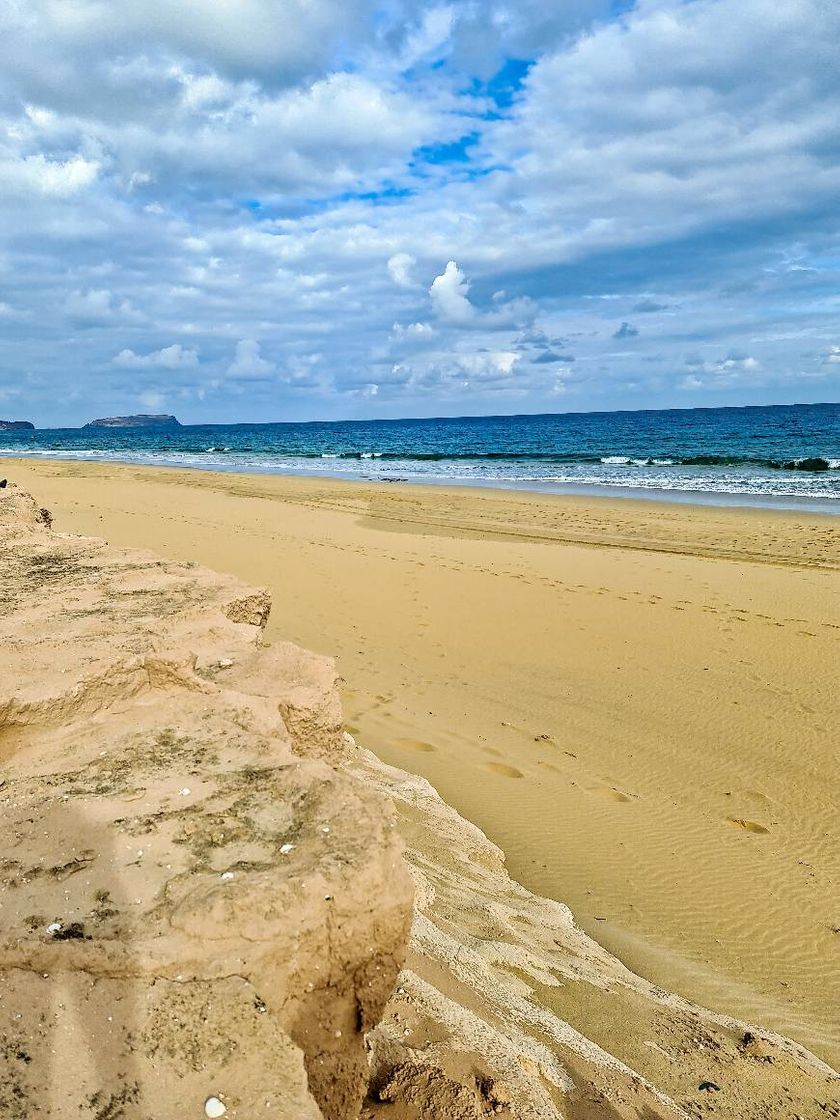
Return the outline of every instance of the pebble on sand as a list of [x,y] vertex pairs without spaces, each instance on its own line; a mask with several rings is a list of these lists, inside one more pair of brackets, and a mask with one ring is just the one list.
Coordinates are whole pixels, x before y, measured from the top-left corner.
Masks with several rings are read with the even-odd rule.
[[205,1116],[210,1120],[217,1120],[225,1115],[227,1110],[225,1106],[218,1097],[212,1096],[206,1100],[204,1107]]

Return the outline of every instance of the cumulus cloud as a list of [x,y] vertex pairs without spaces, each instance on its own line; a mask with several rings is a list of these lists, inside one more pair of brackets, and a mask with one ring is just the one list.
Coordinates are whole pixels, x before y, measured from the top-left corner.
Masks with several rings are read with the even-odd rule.
[[416,263],[416,258],[409,253],[398,253],[389,258],[387,266],[391,279],[398,287],[407,288],[413,287],[415,282],[410,274]]
[[49,198],[64,198],[80,193],[95,181],[99,168],[98,163],[76,156],[63,160],[48,159],[43,154],[21,155],[10,153],[5,156],[0,151],[0,199],[4,195],[27,195],[32,193]]
[[405,325],[395,322],[393,326],[389,343],[389,349],[399,353],[421,350],[425,349],[434,344],[438,337],[439,331],[428,322],[417,321]]
[[731,355],[715,365],[715,369],[720,372],[741,371],[750,371],[760,369],[760,363],[755,357],[748,355]]
[[64,309],[71,321],[80,326],[91,326],[111,324],[118,321],[141,322],[143,317],[128,300],[117,300],[111,291],[106,289],[89,289],[84,291],[73,291],[66,297]]
[[507,351],[481,352],[473,354],[460,354],[455,359],[457,364],[472,381],[493,381],[506,380],[510,378],[521,355],[515,352]]
[[449,260],[443,273],[437,276],[433,281],[429,292],[434,310],[439,317],[448,323],[457,326],[467,326],[476,318],[476,310],[468,299],[469,283],[455,261]]
[[79,291],[71,293],[68,297],[65,304],[66,311],[72,318],[80,321],[99,322],[108,320],[113,317],[112,295],[110,291],[103,289],[94,289],[83,292]]
[[830,346],[830,349],[824,358],[825,364],[834,365],[840,365],[840,346]]
[[407,338],[427,339],[433,337],[436,333],[434,328],[428,323],[417,321],[404,326],[396,322],[393,328],[394,332],[398,337]]
[[126,369],[156,369],[173,370],[196,369],[199,363],[197,350],[185,348],[180,344],[174,344],[164,348],[144,354],[138,354],[130,349],[124,349],[114,356],[111,363],[116,367]]
[[[208,4],[203,0],[183,0],[176,10],[167,0],[147,0],[142,5],[118,6],[104,0],[27,0],[26,5],[8,4],[4,16],[4,62],[32,92],[60,89],[64,85],[64,98],[80,98],[113,63],[124,66],[127,59],[164,57],[197,60],[230,78],[259,77],[264,83],[288,85],[332,59],[333,48],[341,37],[352,39],[370,34],[366,18],[372,6],[360,0],[287,0],[280,14],[275,0],[239,0],[235,3]],[[35,66],[33,56],[49,63],[62,62],[60,78],[50,66]]]
[[698,390],[704,388],[704,382],[702,378],[696,374],[688,374],[679,379],[678,387],[689,390]]
[[492,311],[480,312],[469,300],[470,285],[464,273],[454,260],[449,260],[443,273],[434,278],[429,292],[433,308],[438,317],[451,326],[463,328],[480,326],[490,330],[515,326],[532,319],[536,310],[532,301],[527,296],[505,302],[506,293],[502,291],[494,293],[493,299],[496,306]]
[[697,390],[710,387],[719,388],[727,385],[749,383],[753,381],[762,368],[761,362],[753,356],[739,351],[730,351],[725,357],[715,360],[705,360],[695,355],[689,356],[684,363],[693,371],[679,379],[679,388]]
[[250,339],[242,339],[237,343],[234,358],[227,370],[229,377],[246,380],[255,379],[265,379],[273,373],[275,368],[273,363],[262,357],[260,344],[256,340]]

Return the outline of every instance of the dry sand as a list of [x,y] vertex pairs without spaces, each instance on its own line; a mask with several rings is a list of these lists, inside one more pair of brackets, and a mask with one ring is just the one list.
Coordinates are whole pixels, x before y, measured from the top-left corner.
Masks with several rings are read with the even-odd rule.
[[[581,926],[643,976],[713,1008],[779,1030],[837,1065],[840,1058],[840,862],[837,747],[840,717],[836,672],[840,616],[840,521],[821,516],[519,494],[141,469],[110,465],[6,460],[0,466],[53,510],[57,527],[205,564],[270,588],[275,605],[268,632],[336,656],[347,687],[343,698],[352,734],[386,761],[421,774],[505,851],[511,874],[535,892],[567,902]],[[562,1015],[585,1033],[593,1009],[562,1007]]]

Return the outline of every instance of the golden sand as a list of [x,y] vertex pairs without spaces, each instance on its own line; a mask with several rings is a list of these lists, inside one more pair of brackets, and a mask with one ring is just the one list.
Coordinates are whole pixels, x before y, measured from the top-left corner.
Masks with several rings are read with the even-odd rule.
[[511,873],[533,891],[566,901],[581,926],[638,972],[701,1003],[793,1036],[836,1065],[840,1056],[840,825],[838,643],[840,636],[840,521],[815,515],[471,490],[139,469],[113,465],[5,460],[0,467],[51,506],[59,530],[88,533],[210,566],[270,587],[275,605],[269,632],[339,658],[349,730],[384,759],[428,777],[446,799],[504,849]]

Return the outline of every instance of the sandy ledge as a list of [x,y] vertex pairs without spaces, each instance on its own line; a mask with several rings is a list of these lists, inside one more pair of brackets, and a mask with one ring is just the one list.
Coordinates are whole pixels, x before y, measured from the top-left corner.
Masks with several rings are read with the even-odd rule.
[[[440,789],[446,782],[433,769],[445,771],[462,800],[483,803],[489,829],[478,813],[470,814],[490,832],[508,828],[512,834],[532,812],[517,859],[528,872],[528,852],[548,865],[531,873],[574,879],[571,866],[599,892],[592,921],[602,916],[601,898],[616,912],[622,907],[615,881],[628,873],[622,859],[638,866],[625,895],[643,905],[647,918],[669,899],[677,915],[672,927],[691,933],[679,950],[676,972],[695,947],[693,897],[713,910],[707,921],[720,941],[736,940],[735,952],[744,950],[718,911],[715,894],[703,899],[703,865],[711,861],[717,872],[714,889],[730,902],[762,865],[785,880],[784,851],[774,845],[775,824],[767,815],[728,813],[719,833],[705,847],[693,848],[691,828],[698,829],[697,808],[681,788],[688,840],[677,852],[689,881],[675,879],[667,867],[652,888],[637,869],[658,855],[656,835],[643,842],[664,800],[647,805],[653,794],[611,778],[589,788],[581,781],[586,766],[604,766],[605,758],[586,758],[580,763],[584,737],[596,731],[605,739],[611,768],[620,763],[617,746],[631,752],[638,729],[633,723],[637,702],[631,699],[637,686],[647,727],[648,768],[659,767],[655,780],[693,789],[684,760],[669,758],[662,741],[670,729],[662,727],[667,692],[679,667],[683,684],[696,668],[695,660],[709,660],[699,608],[690,621],[700,649],[680,648],[681,624],[676,602],[670,637],[661,620],[649,623],[643,637],[673,644],[655,668],[659,679],[655,689],[626,652],[628,615],[638,624],[644,613],[639,594],[667,600],[679,583],[684,614],[692,604],[687,592],[705,591],[704,603],[725,617],[710,620],[716,641],[725,643],[728,629],[738,630],[737,653],[763,653],[765,681],[773,672],[799,670],[768,716],[784,719],[796,685],[803,703],[818,702],[807,732],[816,783],[822,735],[832,732],[832,695],[825,673],[821,683],[813,675],[818,655],[833,648],[803,641],[774,663],[769,624],[759,629],[756,597],[783,607],[800,628],[827,622],[828,590],[835,586],[834,552],[837,531],[830,519],[741,513],[740,511],[651,510],[646,502],[615,507],[596,503],[490,494],[383,492],[384,487],[349,487],[312,481],[132,471],[124,468],[30,463],[13,469],[38,477],[38,495],[54,506],[61,523],[108,520],[108,536],[128,544],[132,532],[185,557],[191,548],[235,555],[237,563],[220,567],[266,566],[275,590],[275,626],[298,639],[306,617],[316,640],[307,643],[326,649],[341,623],[352,627],[334,647],[355,690],[348,698],[357,739],[375,747],[378,754],[411,759],[410,767],[429,773]],[[455,1004],[499,1031],[497,1021],[512,1020],[504,1029],[518,1056],[512,1066],[521,1068],[524,1051],[545,1081],[546,1055],[534,1058],[533,1039],[562,1059],[546,1089],[556,1108],[569,1108],[570,1085],[596,1085],[588,1062],[622,1080],[628,1067],[644,1075],[653,1096],[644,1107],[666,1108],[651,1086],[680,1103],[691,1114],[713,1107],[720,1115],[791,1116],[783,1090],[802,1074],[809,1080],[817,1068],[797,1050],[786,1047],[769,1055],[746,1054],[738,1042],[744,1030],[733,1022],[700,1013],[639,981],[575,929],[563,907],[533,897],[506,878],[498,851],[462,821],[454,849],[451,838],[440,844],[451,811],[439,802],[442,822],[430,831],[432,792],[406,774],[390,775],[371,757],[353,754],[350,765],[362,768],[369,783],[388,790],[398,805],[413,864],[424,864],[425,882],[436,886],[429,905],[439,905],[433,935],[418,917],[412,953],[424,961],[415,973],[423,979],[403,978],[403,1036],[428,1059],[437,1042],[440,1050],[454,1049],[433,1034],[429,1016],[436,999],[455,994]],[[768,925],[767,870],[750,895],[748,919],[752,927],[753,957],[765,957],[769,931],[771,950],[804,973],[825,962],[821,983],[830,983],[831,930],[827,929],[828,956],[806,941],[797,962],[797,930]],[[722,736],[710,713],[710,692],[685,690],[681,738],[695,735],[699,726],[698,705],[713,727],[702,736],[704,793],[726,805],[736,791],[716,790],[716,769],[750,757],[761,745],[755,734],[723,760],[715,757],[710,741]],[[375,1037],[374,1055],[390,1054],[377,1074],[380,1093],[404,1098],[442,1090],[439,1076],[416,1079],[412,1063],[388,1051],[400,1041],[389,1015]],[[722,998],[711,1003],[741,1003],[740,1016],[753,1018],[742,1009],[756,998],[766,1000],[766,1011],[784,1011],[785,1000],[768,999],[757,987],[747,969],[728,978],[716,959],[707,969]],[[807,899],[819,902],[821,888],[830,914],[831,882],[820,882],[827,865],[814,860],[814,836],[781,837],[781,842],[800,844],[810,868]],[[625,1102],[630,1112],[513,1112],[517,1115],[642,1115],[641,1106],[605,1081],[598,1092]],[[820,1095],[811,1086],[795,1108],[803,1115],[825,1115],[836,1098],[829,1087]],[[795,1025],[821,1032],[800,988],[789,980]],[[604,664],[621,649],[622,669],[636,671],[626,695],[616,694],[616,682]],[[435,640],[454,661],[435,673],[428,639],[424,639],[419,620],[436,630]],[[542,640],[541,658],[560,661],[545,676],[529,657],[528,639]],[[450,936],[467,948],[457,954],[475,995],[463,995],[464,976],[453,972]],[[499,632],[511,650],[495,675],[480,683],[478,674],[499,660]],[[742,867],[735,856],[734,840],[764,844]],[[698,1093],[696,1078],[729,1079],[721,1094]],[[618,814],[641,807],[644,827],[634,836]],[[457,1083],[463,1063],[433,1062],[447,1082]],[[473,875],[476,903],[464,906],[466,872],[481,866],[482,876]],[[644,930],[614,923],[631,948],[633,934],[644,943]],[[600,882],[602,859],[620,864],[612,880]],[[585,687],[600,678],[601,695],[590,707]],[[766,758],[752,760],[755,773],[767,785]],[[562,589],[578,577],[580,604]],[[372,666],[371,646],[394,657]],[[739,604],[721,604],[722,590],[737,591]],[[832,1045],[830,1015],[825,1016],[824,1053]],[[497,1053],[495,1076],[512,1085],[510,1063],[501,1075]],[[462,1018],[457,1034],[485,1028]],[[555,782],[547,762],[562,770],[561,754],[570,760]],[[486,1106],[506,1109],[503,1089]],[[656,580],[659,591],[639,587],[645,576]],[[565,1041],[551,1036],[556,1023],[569,1033]],[[478,632],[471,638],[464,628],[466,614]],[[533,1007],[548,1015],[535,1028]],[[487,992],[501,993],[504,1014]],[[660,944],[651,957],[669,962]],[[739,825],[754,823],[769,830],[765,834]],[[297,583],[281,567],[293,563]],[[380,685],[390,672],[391,696]],[[726,692],[715,680],[716,704]],[[800,916],[802,925],[815,917],[814,909]],[[646,776],[635,762],[637,787]],[[822,781],[831,784],[831,767],[825,767]],[[597,643],[610,632],[612,648]],[[356,656],[359,678],[347,666]],[[483,585],[502,580],[497,593]],[[586,640],[572,636],[586,625]],[[829,815],[819,821],[830,835]],[[744,663],[730,656],[725,668]],[[701,1074],[700,1068],[714,1068],[718,1075]],[[625,1064],[605,1062],[604,1052]],[[697,966],[700,986],[709,981]],[[524,1107],[524,1089],[518,1090],[519,1107]],[[584,590],[596,581],[603,591]],[[371,601],[379,603],[379,613],[370,611]],[[599,530],[608,548],[597,545]],[[528,1046],[522,1041],[522,1030],[531,1037]],[[725,862],[729,878],[719,878]],[[634,839],[631,853],[620,853]]]

